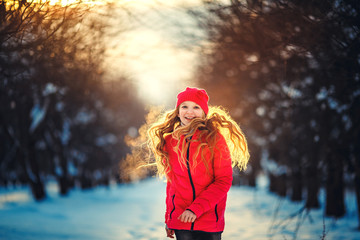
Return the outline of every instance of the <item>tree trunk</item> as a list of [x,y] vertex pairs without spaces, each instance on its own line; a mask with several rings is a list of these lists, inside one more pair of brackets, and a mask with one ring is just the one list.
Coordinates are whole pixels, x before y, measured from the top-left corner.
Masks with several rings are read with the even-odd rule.
[[287,187],[286,180],[287,182],[286,175],[287,174],[275,175],[271,173],[269,175],[270,184],[269,185],[269,191],[273,192],[283,197],[286,196],[287,191]]
[[326,186],[326,210],[325,214],[328,216],[333,216],[337,218],[344,216],[345,213],[344,194],[343,167],[343,161],[339,157],[335,155],[331,155],[329,158],[327,170],[328,171],[327,175]]
[[256,176],[257,174],[254,168],[253,167],[248,175],[248,185],[252,187],[256,187]]
[[280,175],[275,175],[271,173],[269,175],[270,184],[269,185],[269,191],[273,192],[277,194],[282,197],[285,197],[287,192],[287,183],[286,185],[287,179],[286,174],[284,173]]
[[32,192],[33,197],[38,201],[42,200],[46,197],[46,193],[45,192],[43,183],[40,181],[32,181],[31,180],[30,185]]
[[302,181],[302,175],[301,171],[300,166],[296,169],[296,167],[292,169],[292,189],[291,200],[294,201],[301,201],[302,199],[302,190],[303,186]]
[[[354,175],[355,173],[354,179],[356,196],[357,200],[358,220],[358,228],[360,231],[360,149],[357,147],[355,147],[354,150]],[[353,132],[353,138],[352,138],[354,143],[359,143],[360,139],[360,127],[357,126],[352,132]],[[357,111],[354,111],[354,113],[357,113],[357,116],[352,118],[354,118],[357,123],[360,117]],[[359,105],[360,104],[359,100],[357,105]]]
[[[27,162],[30,162],[28,158],[28,154],[27,154],[19,149],[17,156],[18,160],[20,163],[22,171],[21,175],[22,175],[26,183],[29,184],[32,192],[32,194],[35,200],[40,200],[44,199],[46,195],[44,187],[41,181],[39,181],[40,177],[35,175],[36,174],[31,173],[32,177],[30,177],[29,172],[33,172],[32,167],[29,167],[32,169],[27,169],[29,168]],[[34,164],[29,164],[32,165]]]
[[90,178],[90,173],[86,172],[88,171],[83,170],[81,174],[80,180],[81,188],[81,189],[86,190],[84,189],[89,189],[93,187],[92,180],[91,176]]
[[27,158],[30,164],[31,169],[33,177],[31,178],[30,179],[30,184],[32,192],[33,195],[36,200],[41,200],[45,198],[46,196],[44,185],[41,179],[40,174],[39,167],[36,158],[34,142],[31,139],[30,142],[28,146],[28,154]]
[[305,170],[306,186],[307,190],[307,194],[305,206],[308,209],[316,209],[320,208],[320,205],[318,197],[319,190],[320,186],[319,179],[319,175],[320,173],[318,169],[318,164],[320,160],[320,154],[325,148],[326,147],[321,147],[318,145],[312,145],[313,149],[309,149],[313,152],[309,155],[309,162]]
[[277,177],[277,192],[279,196],[284,197],[287,195],[287,175],[284,173],[278,176]]
[[354,182],[355,180],[355,186],[357,201],[358,217],[358,228],[360,231],[360,167],[358,166],[357,165],[355,177]]
[[256,187],[256,180],[258,173],[261,168],[260,163],[261,155],[262,151],[260,147],[252,141],[249,138],[248,146],[249,144],[249,148],[252,153],[251,156],[251,160],[248,167],[249,169],[250,170],[248,176],[247,174],[248,181],[248,185],[252,187]]
[[[52,143],[46,142],[49,153],[52,157],[54,159],[57,157],[59,157],[61,172],[59,175],[56,171],[57,166],[52,159],[53,163],[52,165],[54,173],[57,177],[58,185],[60,189],[60,195],[64,196],[68,194],[69,188],[71,187],[70,184],[68,173],[68,161],[64,154],[64,148],[62,143],[61,140],[56,137],[53,131],[48,131],[48,132],[51,137]],[[48,127],[51,129],[52,127],[53,126]],[[45,135],[44,138],[46,138]]]
[[19,113],[19,125],[18,125],[20,133],[19,135],[18,156],[19,161],[27,182],[30,186],[33,196],[35,200],[43,200],[46,196],[45,189],[40,176],[38,164],[36,159],[35,148],[35,143],[33,139],[32,139],[28,130],[30,125],[29,116],[29,111],[26,111],[26,109],[31,109],[25,104],[23,104],[21,109],[18,109]]
[[307,184],[306,182],[307,188],[307,196],[305,206],[308,209],[319,208],[320,206],[318,198],[319,187],[319,183],[318,172],[316,164],[312,164],[307,168],[306,173]]
[[69,190],[68,169],[68,161],[66,157],[64,155],[64,150],[61,143],[60,144],[60,150],[59,154],[60,160],[60,165],[62,170],[62,174],[59,179],[60,191],[60,195],[67,195]]
[[360,231],[360,154],[359,150],[355,156],[354,166],[355,170],[354,172],[355,172],[354,182],[356,195],[357,201],[358,219],[358,228]]
[[276,189],[277,183],[276,179],[277,180],[275,175],[271,173],[269,173],[269,191],[275,193],[277,188]]

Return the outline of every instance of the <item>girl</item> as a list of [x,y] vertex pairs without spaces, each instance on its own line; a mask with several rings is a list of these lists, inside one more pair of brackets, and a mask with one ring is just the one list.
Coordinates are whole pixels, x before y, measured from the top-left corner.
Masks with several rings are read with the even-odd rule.
[[209,98],[205,90],[187,87],[185,91],[178,93],[176,108],[166,114],[164,118],[152,125],[148,132],[149,145],[155,156],[158,175],[165,175],[167,180],[166,197],[166,207],[165,220],[167,237],[174,238],[174,233],[177,240],[192,240],[196,239],[203,240],[221,239],[221,234],[224,229],[224,214],[228,190],[232,183],[232,167],[236,165],[241,169],[245,169],[249,156],[246,140],[243,133],[239,127],[223,109],[216,107],[208,107]]

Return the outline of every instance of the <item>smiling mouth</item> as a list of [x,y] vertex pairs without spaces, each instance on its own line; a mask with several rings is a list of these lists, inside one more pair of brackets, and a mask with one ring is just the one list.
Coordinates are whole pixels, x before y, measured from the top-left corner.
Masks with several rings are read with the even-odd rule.
[[190,121],[194,119],[196,117],[190,118],[186,117],[184,118]]

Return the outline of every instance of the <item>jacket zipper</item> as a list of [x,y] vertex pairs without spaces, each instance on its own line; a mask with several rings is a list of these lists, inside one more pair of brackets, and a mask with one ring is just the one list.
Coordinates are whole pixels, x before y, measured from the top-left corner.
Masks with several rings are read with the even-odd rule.
[[[191,174],[189,160],[190,146],[190,142],[189,145],[187,149],[187,166],[189,178],[192,188],[193,196],[193,201],[195,200],[196,196],[195,189]],[[196,222],[192,222],[191,226],[191,230],[195,229],[194,228],[194,223]],[[188,141],[187,139],[186,141]]]
[[173,212],[174,212],[175,208],[174,197],[175,199],[175,193],[172,197],[173,208],[171,212],[170,213],[170,214],[169,218],[170,216],[170,220]]

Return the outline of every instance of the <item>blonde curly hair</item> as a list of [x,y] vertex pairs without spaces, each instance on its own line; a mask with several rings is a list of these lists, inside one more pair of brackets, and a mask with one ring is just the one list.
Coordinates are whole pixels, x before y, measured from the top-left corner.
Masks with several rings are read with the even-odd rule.
[[[197,165],[196,158],[199,153],[207,169],[213,158],[219,133],[224,137],[230,151],[232,160],[232,166],[237,167],[241,170],[245,170],[250,156],[246,139],[243,132],[239,126],[231,117],[226,110],[221,107],[210,106],[208,114],[203,119],[199,118],[194,119],[191,123],[185,126],[181,126],[180,118],[178,117],[179,111],[179,107],[160,115],[156,122],[152,124],[147,132],[148,146],[151,150],[154,156],[156,166],[158,175],[167,177],[171,170],[168,154],[165,149],[165,138],[171,134],[175,139],[180,140],[182,135],[186,135],[182,143],[182,149],[179,149],[180,142],[179,140],[174,150],[178,153],[180,161],[186,166],[185,150],[192,141],[201,141],[196,151],[194,159],[193,165]],[[207,146],[211,154],[209,159],[205,159],[201,150]],[[191,138],[197,129],[200,133],[198,139],[192,139],[189,141],[185,142],[185,139]]]

